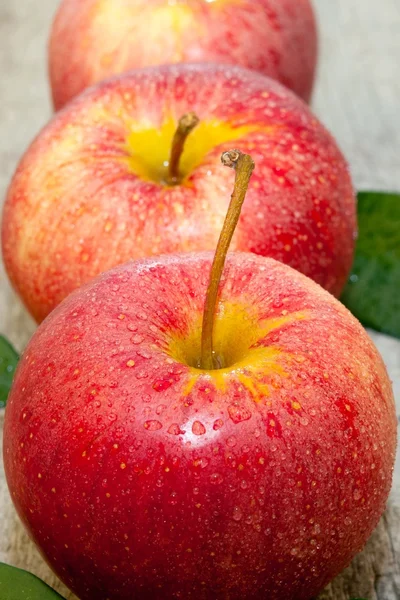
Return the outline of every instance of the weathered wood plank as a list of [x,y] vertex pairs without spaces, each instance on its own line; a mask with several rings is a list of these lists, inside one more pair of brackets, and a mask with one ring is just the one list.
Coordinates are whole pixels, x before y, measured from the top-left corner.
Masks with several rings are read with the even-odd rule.
[[[398,105],[400,94],[400,5],[399,0],[382,0],[376,3],[365,0],[315,0],[321,28],[321,60],[314,104],[317,113],[338,139],[350,162],[357,188],[400,189],[400,119]],[[55,0],[27,1],[0,0],[0,67],[3,83],[0,93],[0,116],[2,144],[0,150],[0,193],[2,197],[19,156],[50,114],[46,76],[45,48],[47,31],[56,6]],[[400,594],[400,461],[397,461],[394,486],[386,512],[363,552],[355,558],[350,567],[327,588],[319,600],[348,600],[354,597],[363,597],[369,600],[399,600]],[[32,571],[62,593],[70,600],[74,598],[59,582],[45,564],[24,531],[13,509],[5,483],[3,470],[0,466],[0,560]],[[21,351],[34,329],[34,325],[11,290],[1,266],[0,268],[0,332],[6,334]],[[400,400],[400,342],[381,335],[372,334],[385,360],[394,383],[396,397]],[[0,415],[0,439],[4,416]]]

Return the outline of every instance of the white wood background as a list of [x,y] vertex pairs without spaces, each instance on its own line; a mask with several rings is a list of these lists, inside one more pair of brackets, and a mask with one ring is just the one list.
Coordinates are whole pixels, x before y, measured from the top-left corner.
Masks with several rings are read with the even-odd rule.
[[[321,39],[321,58],[313,105],[317,114],[336,136],[351,164],[355,182],[359,189],[377,189],[400,190],[400,0],[314,0],[320,23]],[[0,198],[2,198],[17,161],[29,142],[51,114],[46,75],[46,40],[51,19],[57,5],[57,0],[0,0]],[[385,514],[365,549],[345,572],[334,581],[322,595],[320,600],[348,600],[361,597],[370,600],[400,600],[400,464],[398,459],[393,488]],[[73,598],[50,572],[25,534],[17,518],[8,495],[3,470],[0,466],[0,560],[34,572],[62,592],[69,600]],[[34,329],[34,325],[10,288],[3,269],[0,265],[0,332],[9,337],[18,349],[22,350]],[[400,342],[378,334],[371,334],[384,357],[393,381],[400,414]],[[0,413],[0,437],[4,415]]]

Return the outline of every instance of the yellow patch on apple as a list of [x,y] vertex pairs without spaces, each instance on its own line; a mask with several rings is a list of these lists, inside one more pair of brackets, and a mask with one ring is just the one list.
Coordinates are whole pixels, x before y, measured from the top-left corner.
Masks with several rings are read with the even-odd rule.
[[282,377],[288,376],[282,363],[291,359],[292,355],[278,346],[265,346],[260,344],[268,334],[285,326],[308,318],[307,312],[297,312],[280,317],[276,317],[260,321],[255,310],[252,314],[240,304],[220,302],[215,318],[213,340],[215,352],[221,364],[221,369],[203,370],[196,366],[201,354],[201,313],[189,326],[189,330],[183,335],[174,331],[168,343],[168,352],[170,356],[190,367],[184,394],[188,395],[200,380],[208,380],[218,391],[225,392],[229,384],[236,380],[249,391],[256,403],[270,394],[270,387],[265,381],[265,372]]

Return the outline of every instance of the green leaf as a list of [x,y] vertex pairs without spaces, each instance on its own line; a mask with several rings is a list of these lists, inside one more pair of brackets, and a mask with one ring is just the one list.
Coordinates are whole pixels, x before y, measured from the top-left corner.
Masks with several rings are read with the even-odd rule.
[[387,334],[400,338],[400,194],[376,192],[359,192],[358,200],[359,239],[357,243],[355,259],[350,279],[345,289],[341,300],[358,319],[366,326]]
[[0,335],[0,409],[5,406],[14,376],[15,369],[19,359],[19,355],[10,343],[4,337]]
[[60,595],[35,576],[25,571],[0,563],[0,596],[1,600],[58,600],[63,598]]

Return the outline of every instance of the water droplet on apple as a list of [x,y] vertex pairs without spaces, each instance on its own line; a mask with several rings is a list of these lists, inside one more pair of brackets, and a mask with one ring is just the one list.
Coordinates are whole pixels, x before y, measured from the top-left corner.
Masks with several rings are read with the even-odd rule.
[[154,431],[158,430],[162,428],[162,424],[159,421],[155,420],[147,420],[144,425],[145,429],[149,431]]
[[143,312],[145,311],[140,311],[136,314],[137,318],[138,318],[142,320],[147,320],[148,318],[147,313]]
[[182,433],[178,424],[174,423],[169,427],[168,432],[169,434],[174,435],[179,435]]
[[196,487],[193,489],[193,493],[194,495],[198,495],[199,493],[199,488]]
[[231,420],[236,424],[245,421],[249,420],[251,417],[251,412],[245,407],[236,402],[228,406],[228,412]]
[[312,530],[312,534],[315,535],[317,535],[321,533],[321,529],[319,524],[315,524]]
[[233,510],[233,514],[232,516],[233,520],[238,521],[240,521],[242,517],[242,511],[239,506],[235,506]]
[[139,334],[135,334],[135,335],[131,337],[131,340],[133,344],[139,344],[143,341],[144,337],[143,336]]
[[222,419],[218,419],[214,422],[213,427],[213,429],[216,431],[222,428],[224,423]]
[[147,360],[151,359],[151,354],[147,351],[143,349],[141,349],[136,352],[138,356],[139,356]]
[[172,491],[169,498],[168,503],[172,505],[176,505],[178,502],[177,496],[177,492],[173,491]]
[[157,415],[161,415],[162,413],[167,407],[165,404],[160,404],[156,409],[156,413]]
[[146,379],[148,377],[148,373],[145,371],[141,370],[135,373],[137,379]]
[[245,490],[246,488],[247,490],[248,485],[246,481],[244,480],[242,480],[240,484],[241,489]]
[[127,329],[132,332],[138,331],[137,330],[138,328],[136,324],[132,323],[128,323],[127,325]]
[[108,417],[109,421],[113,422],[117,420],[117,415],[114,413],[110,413]]
[[171,386],[174,382],[174,380],[170,378],[168,379],[163,379],[156,381],[153,385],[153,389],[158,392],[161,392],[166,390],[171,387]]
[[206,432],[206,430],[203,424],[199,421],[194,421],[194,422],[192,426],[192,431],[194,435],[199,436],[204,435]]
[[233,436],[231,436],[227,438],[226,442],[228,446],[228,447],[232,448],[236,446],[237,442],[236,438]]
[[210,477],[210,482],[215,485],[217,485],[221,484],[224,480],[224,479],[221,474],[217,473],[213,473]]

